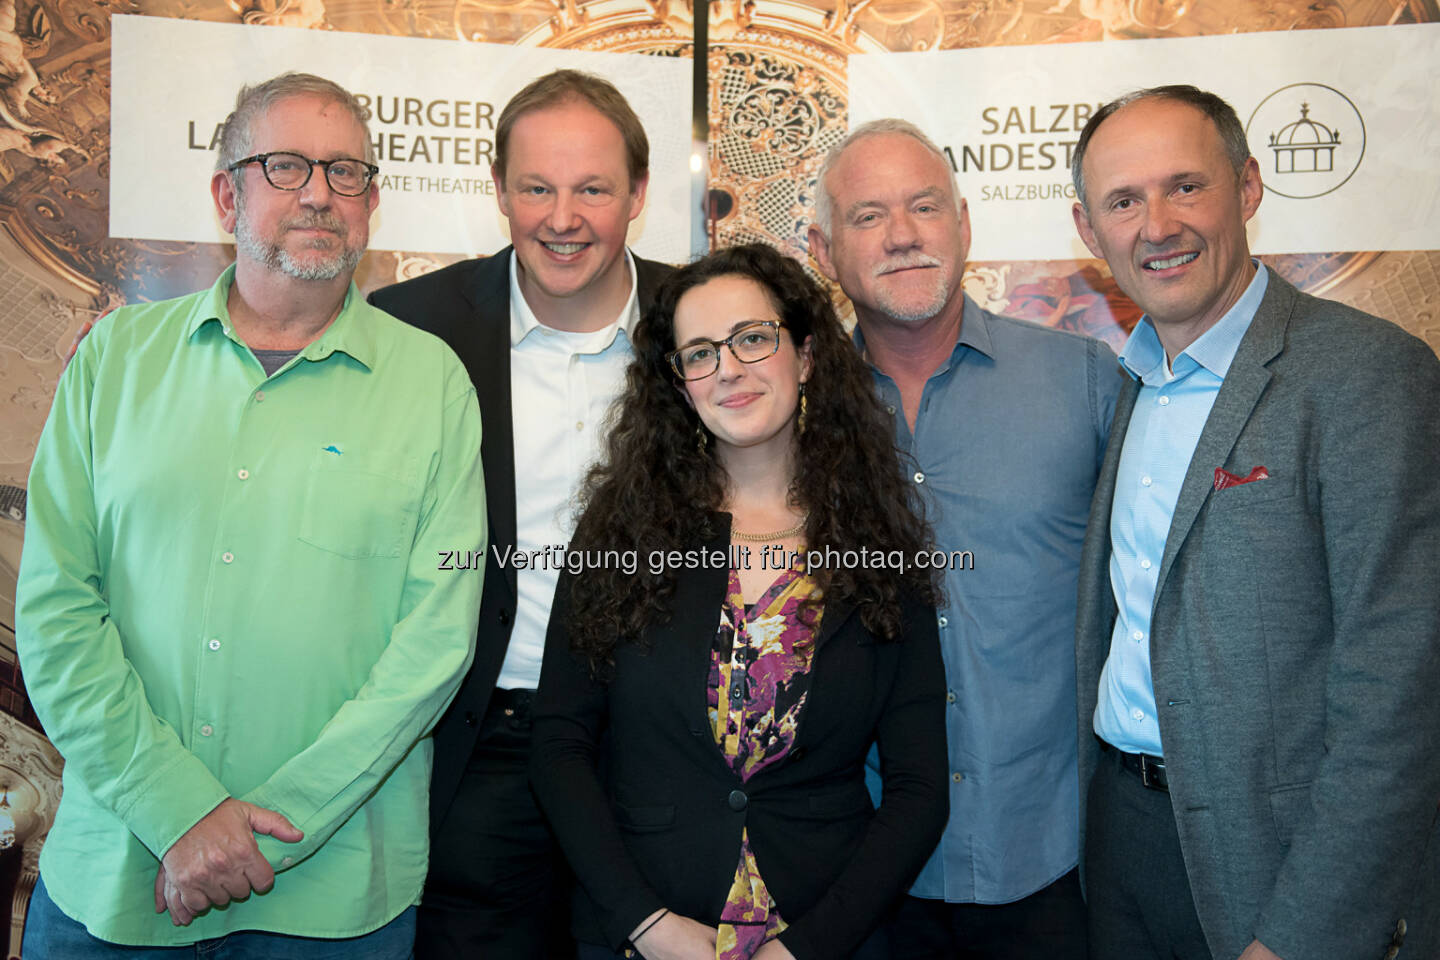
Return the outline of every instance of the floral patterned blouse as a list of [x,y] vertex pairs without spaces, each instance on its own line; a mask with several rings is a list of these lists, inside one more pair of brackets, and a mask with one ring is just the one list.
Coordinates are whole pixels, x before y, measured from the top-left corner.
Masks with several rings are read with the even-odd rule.
[[[818,593],[814,580],[793,568],[783,572],[754,605],[745,606],[736,570],[730,572],[729,586],[712,649],[707,691],[708,712],[713,734],[727,761],[744,782],[782,758],[790,751],[809,689],[809,676],[820,617],[808,626],[800,618],[800,604]],[[765,943],[787,928],[761,879],[746,831],[742,834],[736,873],[718,927],[716,960],[748,960]]]

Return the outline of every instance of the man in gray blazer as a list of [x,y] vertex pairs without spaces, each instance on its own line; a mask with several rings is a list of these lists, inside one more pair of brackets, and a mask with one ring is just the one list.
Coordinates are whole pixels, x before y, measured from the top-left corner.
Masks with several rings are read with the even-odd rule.
[[1345,960],[1440,956],[1437,808],[1440,791],[1440,585],[1440,363],[1427,345],[1388,322],[1300,292],[1249,256],[1245,225],[1262,200],[1260,174],[1233,108],[1194,87],[1160,87],[1130,94],[1096,112],[1074,154],[1075,223],[1089,250],[1107,261],[1120,287],[1147,312],[1120,355],[1133,381],[1121,395],[1089,522],[1080,575],[1077,658],[1084,848],[1092,953],[1096,959]]

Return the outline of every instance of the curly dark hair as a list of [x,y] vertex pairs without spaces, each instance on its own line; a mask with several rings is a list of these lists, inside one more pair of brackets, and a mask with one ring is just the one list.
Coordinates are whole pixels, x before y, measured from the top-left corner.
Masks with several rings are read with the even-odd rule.
[[[685,549],[722,534],[727,475],[715,456],[699,452],[696,432],[705,430],[699,416],[683,401],[666,354],[675,347],[674,318],[678,302],[689,291],[719,276],[739,276],[753,280],[765,290],[796,346],[811,338],[812,371],[805,386],[807,408],[803,433],[795,430],[791,504],[807,513],[803,540],[807,549],[904,551],[906,569],[826,567],[810,571],[827,599],[854,602],[867,629],[884,640],[901,639],[901,589],[931,604],[940,592],[931,572],[915,568],[907,561],[932,541],[912,486],[905,481],[895,443],[893,422],[879,402],[870,373],[839,322],[829,297],[793,260],[764,244],[751,244],[717,251],[673,273],[660,285],[654,303],[632,331],[633,355],[602,458],[590,471],[579,495],[583,512],[571,544],[571,550],[635,550],[642,558],[655,550]],[[573,650],[587,657],[597,675],[611,665],[617,643],[638,641],[647,626],[666,617],[675,582],[674,570],[651,571],[642,566],[631,574],[611,566],[587,569],[571,583],[569,624]]]

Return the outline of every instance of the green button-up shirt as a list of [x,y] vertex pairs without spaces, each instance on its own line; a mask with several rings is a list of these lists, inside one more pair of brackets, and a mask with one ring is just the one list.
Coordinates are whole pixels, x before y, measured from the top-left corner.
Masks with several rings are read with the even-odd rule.
[[[478,405],[465,369],[446,345],[366,304],[353,285],[335,322],[270,378],[231,326],[226,306],[233,266],[209,290],[167,302],[123,308],[97,324],[62,377],[30,474],[26,536],[18,586],[17,636],[26,684],[44,727],[65,759],[63,800],[41,856],[41,874],[56,905],[105,941],[170,946],[248,929],[314,937],[348,937],[375,930],[418,900],[427,865],[427,799],[433,744],[424,736],[451,699],[471,659],[482,585],[480,571],[439,571],[440,551],[484,549],[486,535]],[[306,835],[298,844],[258,838],[278,877],[272,892],[208,912],[183,929],[153,909],[157,857],[228,795],[280,811]]]

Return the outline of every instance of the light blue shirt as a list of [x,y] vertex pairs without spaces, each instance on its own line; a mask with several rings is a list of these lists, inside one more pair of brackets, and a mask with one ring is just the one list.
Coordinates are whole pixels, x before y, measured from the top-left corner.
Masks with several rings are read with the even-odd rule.
[[966,298],[960,333],[951,354],[927,380],[910,430],[895,381],[872,367],[878,393],[894,418],[898,446],[912,459],[905,470],[925,501],[939,550],[971,552],[945,567],[946,604],[937,613],[948,690],[946,715],[950,813],[945,835],[910,890],[916,897],[998,905],[1029,896],[1070,871],[1078,861],[1078,779],[1076,755],[1074,638],[1079,564],[1085,528],[1117,398],[1126,381],[1109,346],[1087,337],[985,312]]
[[1242,296],[1220,320],[1179,354],[1167,370],[1165,353],[1148,315],[1139,322],[1120,353],[1121,366],[1141,384],[1122,449],[1110,522],[1111,547],[1110,576],[1118,611],[1109,654],[1101,675],[1093,728],[1102,739],[1126,752],[1163,756],[1151,674],[1151,621],[1161,563],[1177,499],[1199,439],[1229,367],[1269,284],[1266,268],[1260,264]]

